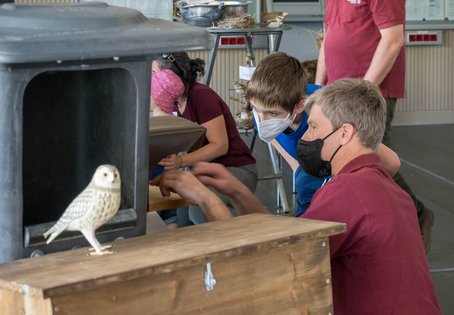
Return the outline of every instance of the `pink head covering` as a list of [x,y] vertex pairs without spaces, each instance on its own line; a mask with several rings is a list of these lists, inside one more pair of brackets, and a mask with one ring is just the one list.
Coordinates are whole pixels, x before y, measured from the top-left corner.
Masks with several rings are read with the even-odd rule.
[[173,112],[175,103],[182,95],[185,89],[185,87],[180,77],[172,71],[167,69],[163,69],[152,74],[151,91],[151,95],[157,105],[165,112],[169,114]]

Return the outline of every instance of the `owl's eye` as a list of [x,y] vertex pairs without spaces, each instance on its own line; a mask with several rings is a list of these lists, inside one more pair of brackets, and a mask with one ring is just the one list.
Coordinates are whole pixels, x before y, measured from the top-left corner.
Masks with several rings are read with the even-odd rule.
[[114,174],[114,178],[117,178],[119,176],[116,174]]
[[103,173],[103,177],[107,177],[109,175],[107,173]]

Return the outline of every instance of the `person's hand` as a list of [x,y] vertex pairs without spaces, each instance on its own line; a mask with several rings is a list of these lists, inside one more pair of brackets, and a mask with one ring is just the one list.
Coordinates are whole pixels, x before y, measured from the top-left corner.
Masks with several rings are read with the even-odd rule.
[[162,196],[169,197],[171,192],[175,192],[179,194],[182,198],[194,204],[199,204],[207,194],[212,194],[212,192],[199,181],[191,172],[187,171],[174,170],[170,170],[165,172],[159,176],[150,181],[150,184],[155,185],[160,187],[161,192]]
[[[213,187],[219,192],[227,196],[239,214],[260,213],[270,213],[263,205],[257,198],[251,190],[250,190],[241,182],[229,172],[227,168],[219,164],[204,162],[198,162],[192,166],[192,173],[205,185]],[[212,218],[218,219],[221,218],[228,218],[230,214],[229,210],[225,211],[219,210],[217,213],[211,212]]]
[[149,185],[158,186],[160,185],[160,182],[162,178],[163,174],[163,173],[159,175],[154,177],[150,180],[149,181]]
[[208,221],[213,221],[217,220],[228,219],[231,217],[231,213],[225,205],[216,194],[215,194],[205,186],[189,171],[171,170],[163,173],[159,179],[159,187],[163,196],[169,196],[171,192],[176,192],[183,198],[188,201],[201,207],[205,214]]
[[235,188],[243,184],[231,174],[223,165],[215,163],[203,162],[199,162],[194,164],[192,168],[192,172],[204,185],[213,187],[218,191],[228,196],[230,196],[235,193]]
[[158,164],[164,167],[164,170],[168,170],[177,169],[181,168],[183,165],[182,157],[174,154],[172,154],[161,160]]

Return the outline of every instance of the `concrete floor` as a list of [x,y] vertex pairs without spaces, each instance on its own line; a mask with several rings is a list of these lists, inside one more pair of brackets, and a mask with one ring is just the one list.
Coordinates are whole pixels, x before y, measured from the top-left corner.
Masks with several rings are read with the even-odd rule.
[[444,314],[454,314],[454,301],[453,297],[454,287],[454,166],[454,125],[433,125],[425,126],[394,127],[392,131],[393,147],[402,159],[401,173],[420,200],[435,213],[435,220],[432,232],[432,245],[427,257],[441,306]]
[[[428,208],[432,209],[435,215],[435,220],[432,232],[432,245],[427,257],[441,306],[444,314],[454,314],[454,301],[453,297],[454,287],[454,165],[454,125],[429,125],[427,126],[413,126],[393,127],[391,135],[394,150],[399,154],[402,164],[400,171],[402,175],[418,197]],[[276,201],[275,184],[271,181],[260,181],[256,193],[270,210],[276,208]],[[270,174],[272,170],[267,147],[262,141],[257,140],[253,153],[257,160],[260,174]],[[283,170],[284,184],[287,197],[291,205],[292,195],[292,173],[289,167],[284,163]],[[252,137],[243,135],[244,140],[249,144]]]

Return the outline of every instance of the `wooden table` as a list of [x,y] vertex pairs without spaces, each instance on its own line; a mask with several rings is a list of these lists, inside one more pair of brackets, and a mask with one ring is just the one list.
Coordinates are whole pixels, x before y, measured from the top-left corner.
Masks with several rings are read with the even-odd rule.
[[328,236],[345,232],[345,224],[265,214],[253,214],[114,242],[115,254],[106,256],[87,256],[84,248],[15,261],[0,266],[0,296],[1,314],[37,314],[41,315],[60,314],[84,315],[147,314],[198,314],[220,315],[245,314],[278,315],[327,314],[332,313],[332,296]]
[[149,194],[148,198],[149,202],[149,206],[148,211],[156,211],[165,210],[183,207],[188,206],[190,203],[182,198],[181,196],[175,193],[171,193],[170,197],[162,197],[159,187],[155,186],[149,185]]

